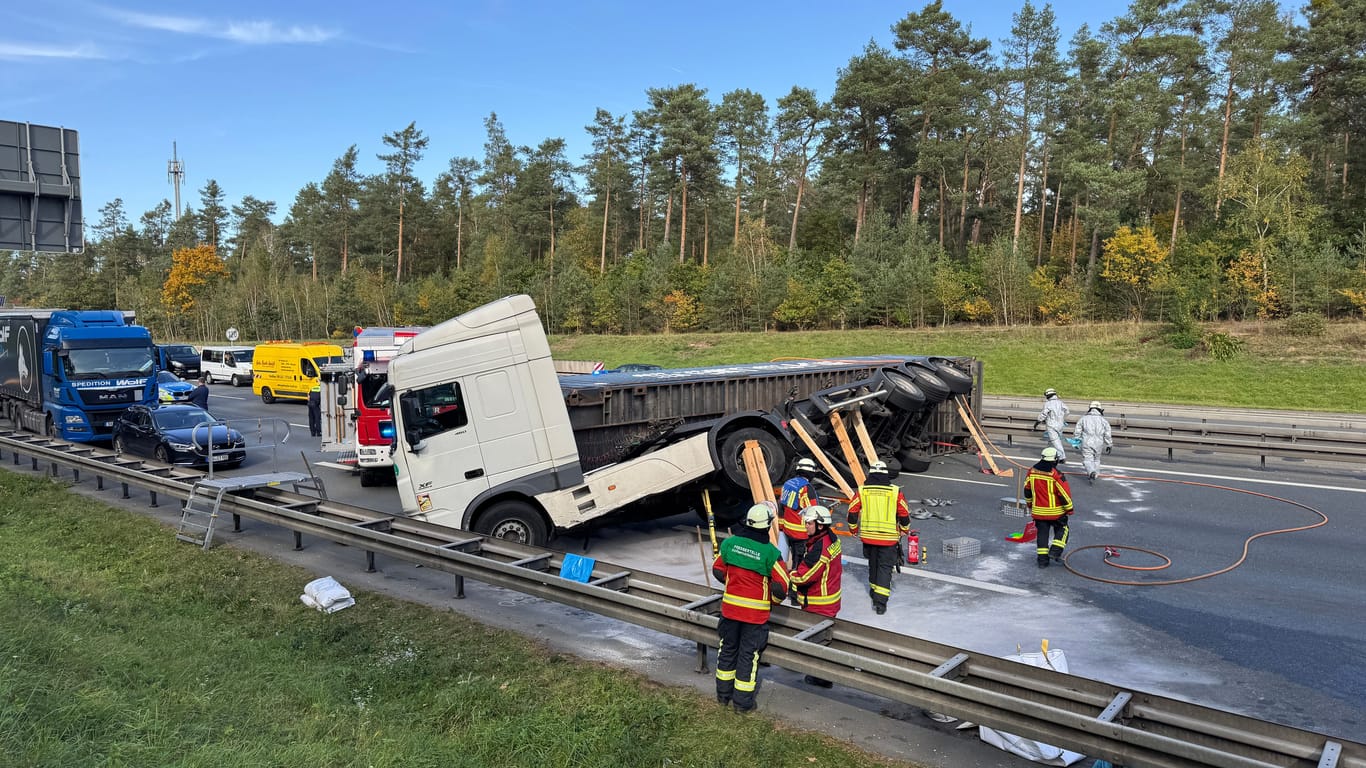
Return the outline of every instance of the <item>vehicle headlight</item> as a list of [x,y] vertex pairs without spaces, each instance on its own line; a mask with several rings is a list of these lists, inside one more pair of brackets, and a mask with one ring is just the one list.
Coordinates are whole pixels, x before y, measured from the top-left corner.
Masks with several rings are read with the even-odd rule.
[[168,446],[174,450],[181,451],[189,451],[194,450],[195,446],[189,443],[173,442],[168,442]]

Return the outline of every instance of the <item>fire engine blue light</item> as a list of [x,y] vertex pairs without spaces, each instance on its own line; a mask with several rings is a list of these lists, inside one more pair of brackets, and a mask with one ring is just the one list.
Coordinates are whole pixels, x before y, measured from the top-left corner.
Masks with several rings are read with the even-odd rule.
[[389,421],[385,421],[380,423],[379,433],[381,437],[388,439],[393,439],[395,436],[395,431],[393,422]]
[[362,359],[367,362],[373,362],[375,359],[375,355],[374,350],[370,349],[363,349],[362,352]]

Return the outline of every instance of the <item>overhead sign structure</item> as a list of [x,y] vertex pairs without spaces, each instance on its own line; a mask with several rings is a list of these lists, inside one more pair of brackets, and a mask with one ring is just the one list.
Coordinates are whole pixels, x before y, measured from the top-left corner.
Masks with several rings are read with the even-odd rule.
[[69,129],[0,120],[0,250],[76,252],[84,248],[79,177],[79,153],[77,131]]

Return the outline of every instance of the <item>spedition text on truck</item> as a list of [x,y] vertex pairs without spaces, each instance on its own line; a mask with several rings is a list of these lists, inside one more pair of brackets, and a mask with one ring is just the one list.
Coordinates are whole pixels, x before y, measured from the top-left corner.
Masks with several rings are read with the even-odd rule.
[[41,309],[0,310],[0,405],[9,421],[28,430],[77,442],[109,440],[115,419],[131,405],[156,403],[156,351],[147,328],[132,325],[134,314],[117,311],[80,311]]
[[924,470],[930,453],[954,450],[969,437],[954,408],[938,408],[948,398],[964,397],[974,409],[980,402],[980,366],[975,360],[895,356],[776,362],[704,368],[558,376],[533,301],[527,296],[509,296],[419,333],[390,361],[388,375],[397,439],[394,446],[395,473],[404,513],[431,522],[539,545],[558,531],[613,517],[672,513],[681,509],[670,500],[695,505],[704,486],[736,503],[749,495],[742,455],[748,440],[759,443],[770,478],[781,483],[794,460],[807,452],[805,441],[794,441],[793,424],[798,424],[841,472],[849,473],[825,425],[825,414],[839,403],[856,403],[878,452],[894,468]]

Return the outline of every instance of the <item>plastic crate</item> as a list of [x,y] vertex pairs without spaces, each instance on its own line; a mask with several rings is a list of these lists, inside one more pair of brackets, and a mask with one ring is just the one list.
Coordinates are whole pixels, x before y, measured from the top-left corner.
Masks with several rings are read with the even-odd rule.
[[981,540],[969,537],[957,537],[943,540],[942,550],[945,557],[960,558],[979,554],[981,550]]
[[1003,497],[1001,500],[1001,511],[1006,517],[1023,518],[1029,516],[1028,507],[1028,503],[1023,500],[1012,497]]

